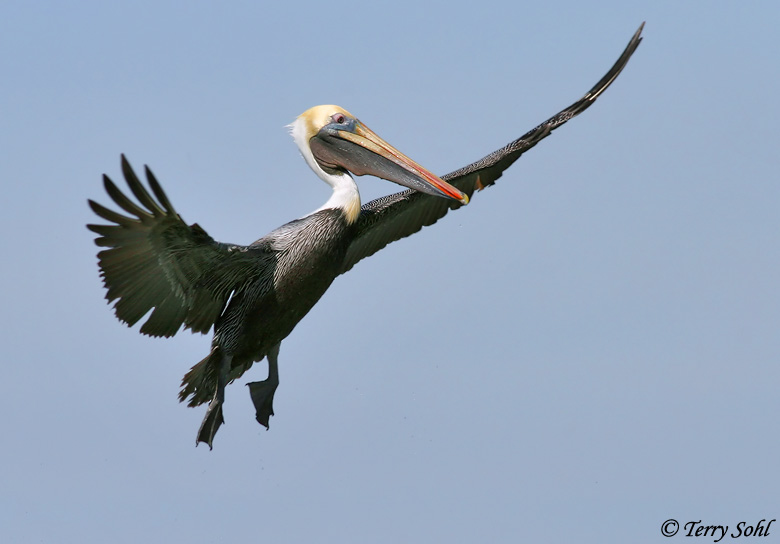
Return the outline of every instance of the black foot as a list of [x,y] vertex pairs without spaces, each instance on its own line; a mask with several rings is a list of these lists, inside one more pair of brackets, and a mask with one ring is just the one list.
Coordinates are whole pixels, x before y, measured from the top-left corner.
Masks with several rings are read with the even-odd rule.
[[219,428],[224,422],[222,411],[222,403],[215,399],[210,403],[203,421],[198,432],[196,443],[196,447],[201,442],[207,443],[210,449],[213,449],[212,445],[214,437],[216,434]]
[[248,383],[251,397],[256,409],[256,418],[259,423],[269,429],[269,419],[274,413],[272,404],[275,391],[279,383],[269,382],[268,379],[263,381]]

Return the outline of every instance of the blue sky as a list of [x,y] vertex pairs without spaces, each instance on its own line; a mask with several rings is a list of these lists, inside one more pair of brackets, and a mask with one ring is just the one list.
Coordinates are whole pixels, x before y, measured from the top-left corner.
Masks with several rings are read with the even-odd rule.
[[[779,516],[778,382],[780,375],[780,186],[778,179],[778,6],[774,3],[626,2],[478,2],[186,3],[10,2],[0,6],[0,170],[5,198],[2,216],[4,388],[0,408],[6,416],[0,470],[0,539],[4,542],[519,542],[659,542],[667,518],[733,526]],[[284,126],[316,103],[338,103],[423,166],[443,175],[496,149],[580,97],[610,67],[642,20],[646,38],[622,75],[594,106],[518,161],[499,183],[438,224],[375,255],[341,277],[281,347],[276,413],[268,433],[257,425],[245,383],[264,378],[264,362],[227,390],[226,420],[211,451],[193,444],[203,411],[178,404],[180,376],[207,353],[210,337],[181,334],[171,340],[149,339],[119,323],[106,304],[96,265],[86,198],[106,202],[100,175],[120,178],[119,153],[125,153],[136,168],[149,163],[185,220],[198,223],[219,240],[245,244],[323,204],[330,190],[306,167]],[[387,181],[360,178],[363,201],[398,189]]]

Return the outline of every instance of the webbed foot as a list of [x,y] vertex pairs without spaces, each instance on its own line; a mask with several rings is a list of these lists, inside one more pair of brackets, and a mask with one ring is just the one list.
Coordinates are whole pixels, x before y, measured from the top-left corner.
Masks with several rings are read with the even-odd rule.
[[269,419],[274,413],[272,404],[275,391],[278,385],[278,380],[275,382],[269,379],[261,381],[248,383],[250,390],[250,394],[254,405],[256,409],[256,420],[267,429],[269,428]]
[[222,407],[222,402],[214,398],[209,405],[205,416],[198,432],[196,442],[196,446],[201,442],[207,443],[210,449],[213,449],[212,442],[219,428],[224,422]]

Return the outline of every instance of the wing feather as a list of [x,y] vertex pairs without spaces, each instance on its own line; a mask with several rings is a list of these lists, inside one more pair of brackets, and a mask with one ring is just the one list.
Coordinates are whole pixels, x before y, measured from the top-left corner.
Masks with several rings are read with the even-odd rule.
[[[358,233],[349,248],[340,273],[348,271],[359,261],[373,254],[393,242],[416,233],[424,227],[434,224],[451,210],[461,207],[461,203],[408,190],[371,201],[362,207],[357,226]],[[549,135],[554,130],[589,107],[617,77],[626,65],[641,41],[642,23],[617,61],[598,83],[579,100],[504,147],[469,165],[441,177],[471,197],[473,193],[494,184],[509,167],[523,154]]]
[[153,215],[152,212],[143,209],[137,205],[124,194],[118,188],[108,176],[104,175],[104,186],[108,194],[117,205],[128,213],[142,220],[145,219],[152,219]]
[[119,319],[131,326],[147,316],[140,332],[153,336],[173,336],[182,325],[196,332],[207,332],[220,316],[232,291],[239,291],[274,263],[273,253],[262,245],[240,246],[216,242],[197,224],[188,226],[175,211],[160,184],[147,167],[146,174],[151,193],[142,184],[123,155],[122,170],[130,191],[139,203],[134,202],[105,175],[103,181],[108,194],[125,215],[90,200],[89,205],[98,216],[112,224],[86,226],[97,235],[95,244],[107,248],[98,253],[99,265],[109,303],[115,301],[114,310]]

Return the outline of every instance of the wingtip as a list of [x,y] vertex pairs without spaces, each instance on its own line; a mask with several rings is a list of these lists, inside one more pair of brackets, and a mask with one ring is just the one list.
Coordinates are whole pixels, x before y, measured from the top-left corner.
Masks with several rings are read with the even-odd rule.
[[643,38],[641,35],[645,26],[646,21],[643,21],[638,28],[634,34],[631,40],[631,43],[635,43],[637,48],[641,42]]
[[112,190],[118,190],[118,189],[112,180],[110,179],[108,175],[104,174],[103,175],[103,180],[104,188],[109,195],[111,194]]

